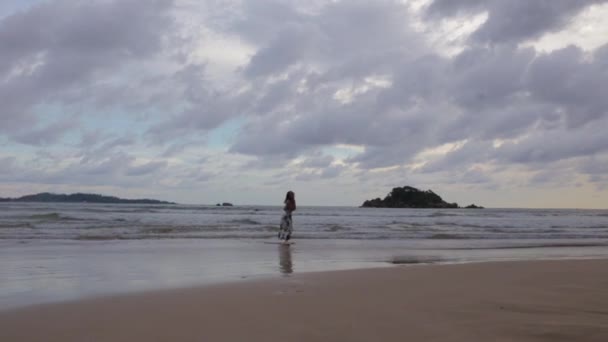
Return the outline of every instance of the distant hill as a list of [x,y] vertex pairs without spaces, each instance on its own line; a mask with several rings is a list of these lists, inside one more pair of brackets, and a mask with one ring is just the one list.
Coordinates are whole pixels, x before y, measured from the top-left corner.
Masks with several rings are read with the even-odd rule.
[[458,203],[449,203],[445,201],[438,195],[431,190],[423,191],[413,187],[407,186],[394,188],[384,199],[377,198],[365,201],[361,207],[393,208],[459,208]]
[[85,202],[88,203],[133,204],[174,204],[176,203],[149,199],[123,199],[112,196],[105,196],[97,194],[88,194],[84,193],[66,194],[40,193],[33,195],[28,195],[17,198],[0,198],[0,202],[53,202],[76,203],[81,203]]

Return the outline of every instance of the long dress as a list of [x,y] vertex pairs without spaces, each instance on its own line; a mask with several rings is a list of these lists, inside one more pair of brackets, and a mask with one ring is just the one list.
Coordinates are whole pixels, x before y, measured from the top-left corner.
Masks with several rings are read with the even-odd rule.
[[280,227],[278,237],[281,240],[287,241],[290,239],[293,229],[293,222],[292,218],[291,211],[285,209],[284,213],[281,218]]

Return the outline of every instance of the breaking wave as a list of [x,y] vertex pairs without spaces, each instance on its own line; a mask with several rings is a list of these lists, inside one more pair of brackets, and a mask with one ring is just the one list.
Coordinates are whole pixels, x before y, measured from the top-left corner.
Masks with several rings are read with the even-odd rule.
[[253,225],[257,225],[261,224],[261,223],[252,219],[246,218],[244,219],[235,219],[228,221],[231,223],[236,224]]
[[34,220],[57,220],[61,219],[61,215],[58,213],[49,213],[45,214],[41,214],[31,215],[27,217]]
[[[591,243],[597,240],[608,239],[608,211],[493,209],[478,210],[438,209],[398,209],[330,207],[300,207],[294,215],[294,239],[400,240],[422,241],[431,244],[485,244],[489,241],[515,241],[519,244],[534,240],[547,240],[564,245],[578,239]],[[13,204],[0,207],[0,239],[16,239],[118,240],[131,239],[214,239],[220,238],[239,239],[264,239],[274,237],[278,229],[280,218],[283,212],[281,207],[237,207],[227,208],[211,206],[98,205],[76,204],[65,205],[55,204]]]
[[445,233],[437,233],[439,234],[434,234],[429,237],[429,239],[447,240],[454,239],[468,239],[470,238],[462,235],[458,235]]

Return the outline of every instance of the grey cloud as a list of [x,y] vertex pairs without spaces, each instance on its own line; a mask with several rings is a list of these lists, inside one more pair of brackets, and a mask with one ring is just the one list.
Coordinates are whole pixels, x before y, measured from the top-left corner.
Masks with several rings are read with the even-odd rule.
[[594,53],[593,60],[596,65],[600,68],[604,69],[608,67],[608,43],[596,49]]
[[[245,115],[250,119],[231,148],[232,152],[254,155],[293,157],[300,153],[325,144],[342,143],[385,145],[401,140],[398,136],[415,129],[418,121],[429,121],[406,115],[389,119],[393,124],[383,122],[388,117],[375,106],[378,89],[373,89],[351,106],[342,106],[333,99],[335,92],[350,84],[354,88],[367,86],[364,81],[368,76],[390,74],[399,62],[414,60],[428,52],[421,37],[409,29],[407,7],[398,1],[345,1],[325,4],[316,11],[299,11],[283,2],[263,1],[260,8],[245,3],[242,13],[232,27],[232,32],[248,39],[260,47],[243,72],[251,78],[250,91],[236,96],[230,93],[214,93],[208,97],[209,90],[204,87],[197,92],[200,99],[192,109],[174,116],[151,129],[150,135],[160,142],[176,136],[209,130],[234,115]],[[273,30],[266,30],[263,22],[277,13],[286,13],[273,20]],[[273,75],[287,75],[284,80],[273,80]],[[374,114],[378,118],[370,125],[369,120]]]
[[[89,145],[82,142],[79,146],[79,150],[70,157],[80,159],[80,167],[85,166],[88,168],[94,168],[99,162],[104,160],[115,159],[119,156],[126,157],[126,147],[134,145],[136,143],[136,139],[132,137],[120,137],[113,135],[103,135]],[[58,161],[65,158],[65,156],[51,156],[48,157],[56,161]],[[127,160],[125,158],[125,166],[134,159]],[[116,162],[117,168],[121,167],[119,158],[117,164]]]
[[[582,126],[592,121],[599,127],[608,115],[608,102],[600,92],[606,88],[605,68],[606,64],[603,55],[604,48],[597,49],[592,59],[584,59],[579,48],[571,47],[565,49],[538,55],[528,49],[499,48],[487,50],[476,48],[467,50],[455,58],[453,70],[446,73],[444,78],[431,75],[437,97],[432,95],[421,99],[439,101],[450,95],[457,107],[435,121],[436,127],[435,135],[443,138],[442,143],[467,139],[472,141],[467,146],[488,146],[486,142],[495,139],[509,139],[529,135],[528,141],[508,153],[509,143],[499,150],[488,149],[482,154],[478,151],[472,151],[478,161],[497,159],[505,159],[512,162],[548,162],[560,159],[605,152],[607,148],[601,133],[595,129]],[[450,154],[441,167],[454,163],[456,154]],[[395,88],[403,83],[397,79]],[[479,98],[473,94],[485,94]],[[473,60],[464,64],[462,60]],[[423,134],[433,134],[431,130]],[[560,143],[563,138],[568,143]]]
[[178,154],[184,151],[191,143],[192,142],[188,142],[184,143],[176,143],[172,144],[167,148],[165,150],[162,154],[162,157],[170,157]]
[[[249,160],[240,166],[238,170],[242,172],[249,172],[253,171],[262,170],[283,169],[288,163],[288,160],[296,156],[295,155],[287,156],[279,154],[271,155],[264,154],[263,158],[253,158]],[[283,175],[280,176],[283,177]]]
[[[579,59],[579,49],[571,48],[538,55],[535,50],[504,47],[468,48],[452,60],[433,56],[407,61],[393,61],[398,68],[393,79],[393,85],[387,89],[377,89],[356,97],[350,104],[340,104],[332,98],[335,88],[327,86],[319,88],[313,92],[294,95],[292,100],[280,99],[281,103],[291,103],[296,105],[290,109],[252,120],[232,147],[232,151],[259,156],[282,155],[289,158],[321,146],[342,143],[366,146],[365,152],[348,160],[365,169],[400,165],[425,148],[467,139],[474,145],[483,146],[483,154],[471,154],[471,162],[491,161],[527,163],[544,162],[607,151],[600,135],[594,134],[586,137],[582,143],[571,142],[560,152],[556,149],[541,147],[542,151],[532,152],[542,146],[542,139],[556,140],[560,135],[576,137],[581,133],[569,129],[580,129],[581,124],[573,125],[573,121],[584,123],[606,117],[606,97],[598,93],[603,89],[604,48],[598,50],[592,59]],[[499,149],[491,148],[493,139],[512,139],[529,135],[530,142],[513,147],[508,144]],[[448,166],[453,157],[445,161],[428,164],[427,171]],[[553,61],[570,61],[564,66]],[[573,54],[570,58],[559,57],[566,53]],[[298,84],[296,78],[287,84]],[[569,89],[573,84],[580,90]]]
[[608,175],[608,158],[603,158],[594,157],[590,158],[580,165],[580,170],[585,173],[591,175]]
[[252,78],[260,76],[266,76],[281,72],[299,60],[312,52],[311,49],[317,48],[314,43],[314,36],[315,32],[313,30],[307,31],[305,29],[297,27],[288,27],[282,29],[276,38],[270,42],[268,46],[261,49],[252,57],[250,62],[244,70],[245,75]]
[[322,179],[329,179],[337,177],[345,170],[346,166],[342,165],[334,164],[335,157],[316,152],[311,154],[305,159],[297,165],[297,169],[304,169],[303,171],[299,171],[296,177],[296,180],[307,181]]
[[474,141],[476,142],[468,142],[458,149],[451,151],[441,158],[431,161],[427,163],[418,170],[423,173],[444,172],[460,168],[479,161],[484,161],[486,162],[491,161],[492,146],[487,143]]
[[449,60],[434,54],[426,54],[421,57],[408,62],[397,60],[393,62],[396,66],[393,75],[393,83],[391,87],[382,91],[378,95],[378,104],[388,109],[391,107],[404,108],[415,106],[417,102],[431,100],[435,101],[447,95],[444,91],[438,84],[444,83],[446,76],[452,69]]
[[557,185],[561,186],[565,186],[569,185],[574,182],[572,175],[572,171],[566,169],[560,168],[555,168],[553,169],[547,169],[539,171],[536,173],[529,179],[528,184],[534,186],[553,186]]
[[140,176],[149,174],[154,173],[167,167],[168,163],[165,161],[153,161],[142,165],[134,166],[129,167],[126,171],[126,175],[131,176]]
[[596,185],[597,192],[598,191],[604,191],[608,189],[608,177],[604,176],[592,175],[594,176],[589,177],[590,181]]
[[298,74],[295,75],[291,74],[286,79],[270,83],[271,84],[261,84],[258,88],[260,95],[252,101],[251,108],[251,112],[260,115],[265,115],[276,111],[291,105],[293,100],[297,97],[297,83],[300,79]]
[[82,160],[85,162],[77,166],[72,166],[69,173],[72,173],[76,170],[81,170],[84,174],[96,176],[105,175],[115,175],[120,173],[128,167],[131,163],[135,161],[135,157],[122,153],[116,153],[104,159],[102,158],[87,160]]
[[93,131],[85,131],[81,132],[81,140],[79,144],[79,147],[88,147],[96,145],[101,142],[104,138],[104,133],[103,133],[99,130],[95,130]]
[[466,15],[487,12],[489,18],[473,34],[471,38],[475,41],[485,43],[517,43],[529,39],[534,39],[546,33],[557,31],[570,22],[568,21],[586,7],[595,4],[605,3],[607,0],[580,0],[576,1],[566,0],[537,1],[521,0],[434,0],[425,12],[430,17],[447,17],[457,15]]
[[217,173],[204,170],[199,167],[194,167],[182,169],[177,169],[169,167],[167,170],[167,173],[171,173],[178,182],[177,188],[191,188],[198,187],[202,185],[201,183],[205,183],[218,177]]
[[12,156],[8,156],[10,157],[6,157],[0,158],[0,174],[8,174],[12,172],[16,163],[16,158]]
[[[342,1],[328,4],[316,14],[300,13],[292,13],[291,20],[278,27],[271,39],[266,40],[245,69],[246,75],[253,76],[269,75],[284,71],[300,61],[314,60],[320,68],[337,67],[346,64],[364,64],[383,67],[386,54],[393,55],[396,51],[402,57],[412,52],[419,54],[418,50],[423,48],[421,41],[408,29],[407,22],[409,18],[406,6],[396,1],[384,0],[375,2],[361,1]],[[256,24],[261,20],[254,15],[258,12],[253,11],[248,18]],[[282,6],[277,6],[277,11],[281,10]]]
[[459,179],[459,183],[472,185],[485,184],[489,183],[493,180],[486,173],[481,170],[472,168],[466,171]]
[[294,157],[299,153],[324,145],[329,145],[342,142],[347,143],[353,143],[362,141],[366,138],[381,140],[383,136],[374,137],[371,132],[365,133],[365,127],[369,122],[365,116],[356,114],[349,117],[347,113],[343,111],[329,115],[324,115],[320,113],[309,113],[295,120],[291,119],[291,113],[278,114],[261,118],[254,120],[242,130],[238,141],[232,146],[231,150],[240,153],[254,155],[282,155]]
[[426,14],[431,17],[436,16],[442,17],[445,16],[450,16],[468,14],[475,11],[481,11],[484,9],[484,5],[486,5],[491,1],[485,0],[432,0],[431,4],[426,8]]
[[300,163],[301,167],[308,168],[323,168],[327,167],[332,164],[334,160],[334,156],[318,154],[310,157],[309,157],[302,162]]
[[419,170],[423,172],[439,172],[457,168],[475,163],[493,163],[505,166],[515,163],[527,165],[534,169],[542,169],[553,163],[579,157],[599,155],[608,152],[608,138],[603,128],[606,123],[606,119],[597,125],[587,126],[583,131],[562,129],[535,132],[526,138],[513,142],[507,142],[499,147],[495,148],[488,142],[473,140],[458,149],[447,154],[443,157],[428,163]]
[[334,165],[321,169],[301,171],[297,173],[294,179],[297,181],[312,181],[326,179],[332,179],[337,177],[344,171],[345,167],[341,165]]
[[60,155],[59,153],[51,152],[47,147],[46,149],[43,145],[35,152],[35,156],[38,161],[58,162],[63,159],[65,159],[65,157]]
[[[293,62],[273,64],[272,54],[259,59],[253,58],[248,69],[263,61],[277,68],[270,73],[287,73],[287,78],[268,87],[256,87],[258,94],[252,113],[264,112],[261,117],[249,121],[230,151],[257,156],[281,156],[291,158],[323,146],[342,143],[366,146],[365,152],[348,160],[362,168],[374,168],[400,165],[425,148],[466,139],[481,146],[489,146],[492,139],[512,139],[528,134],[537,135],[536,129],[550,131],[562,129],[564,116],[594,121],[604,116],[605,100],[595,89],[605,89],[600,85],[588,91],[585,81],[601,85],[604,48],[598,50],[592,63],[576,58],[563,58],[571,63],[573,72],[555,72],[563,67],[551,60],[560,60],[560,51],[539,55],[533,48],[520,48],[510,45],[491,47],[470,46],[452,59],[430,54],[423,47],[416,58],[406,53],[396,53],[392,46],[410,46],[410,51],[419,48],[421,38],[394,28],[389,18],[386,25],[376,24],[378,32],[384,30],[388,39],[380,38],[373,53],[383,61],[380,65],[371,65],[354,58],[339,59],[336,68],[306,73],[306,65],[331,65],[340,53],[324,53],[324,40],[317,40],[320,35],[334,44],[343,34],[352,38],[357,34],[337,33],[347,20],[366,22],[358,14],[362,4],[336,3],[322,10],[317,16],[302,15],[284,25],[305,28],[315,33],[307,35],[316,48],[301,54],[296,48]],[[352,75],[371,75],[388,71],[393,84],[389,87],[373,89],[358,95],[350,103],[342,104],[334,99],[335,92],[350,84],[353,90],[363,83]],[[560,95],[559,86],[580,83],[580,94],[566,90],[577,102]],[[485,157],[491,160],[506,159],[505,152],[484,147]],[[266,45],[260,49],[258,56],[274,46],[289,49],[290,40],[280,44],[267,37]],[[325,25],[332,13],[356,13],[351,17],[344,15],[335,24]],[[472,0],[464,9],[487,6],[486,2]],[[373,9],[380,11],[391,9],[394,3],[384,2]],[[299,84],[306,84],[308,88],[303,92],[298,91]],[[401,42],[394,45],[391,37],[400,37]],[[451,4],[453,14],[462,8]],[[427,170],[441,166],[437,163],[428,165]],[[407,19],[406,14],[395,12]]]
[[[161,157],[178,156],[190,144],[204,144],[208,132],[235,118],[244,122],[228,151],[252,157],[238,172],[285,167],[295,158],[303,158],[302,171],[288,178],[313,179],[338,176],[345,170],[330,157],[318,153],[335,144],[357,145],[365,150],[345,161],[361,171],[387,167],[398,168],[387,181],[403,179],[403,166],[424,149],[467,140],[463,147],[429,163],[413,175],[421,179],[452,170],[452,179],[475,185],[489,181],[481,171],[469,168],[477,162],[506,167],[513,163],[537,170],[560,162],[591,156],[604,161],[608,145],[601,128],[606,126],[608,99],[602,91],[607,88],[608,45],[589,53],[573,46],[544,54],[516,44],[560,28],[585,7],[598,1],[500,1],[496,0],[434,1],[426,12],[434,18],[488,11],[488,20],[474,33],[462,52],[454,56],[440,55],[427,46],[425,33],[412,32],[406,5],[399,1],[318,1],[313,3],[292,1],[219,1],[231,5],[236,17],[213,18],[209,24],[218,36],[228,35],[256,49],[248,63],[234,73],[237,79],[228,86],[219,86],[208,74],[208,65],[189,62],[190,40],[175,48],[186,55],[171,61],[170,71],[142,65],[167,52],[166,35],[175,34],[171,16],[172,1],[107,1],[83,2],[57,0],[0,20],[0,45],[12,47],[0,50],[0,132],[26,143],[45,144],[57,141],[72,128],[47,121],[42,126],[36,106],[55,103],[72,113],[86,105],[87,115],[96,115],[96,109],[119,109],[135,113],[155,110],[159,113],[139,120],[144,136],[119,137],[105,132],[85,132],[77,153],[49,154],[44,163],[78,157],[81,161],[63,170],[73,181],[59,174],[28,175],[49,181],[99,183],[134,184],[156,174],[175,174],[205,181],[209,174],[167,165],[162,160],[141,166],[127,149],[144,138],[149,147],[165,144]],[[599,181],[599,173],[576,169]],[[496,139],[507,142],[495,149]]]
[[608,151],[608,136],[605,132],[605,128],[608,123],[608,118],[595,125],[586,127],[584,130],[580,131],[559,130],[538,132],[530,137],[514,143],[507,143],[503,145],[496,150],[496,157],[507,162],[524,163],[546,163],[581,156],[590,156],[596,154],[604,153]]
[[32,163],[31,160],[13,164],[13,172],[4,175],[0,180],[6,182],[21,182],[45,184],[61,184],[100,185],[114,183],[115,178],[119,173],[117,171],[135,159],[125,155],[115,155],[98,161],[80,162],[73,163],[67,166],[52,171],[46,168],[47,163],[55,164],[55,159],[60,159],[64,156],[48,154],[43,162]]
[[536,126],[549,130],[559,128],[561,121],[559,116],[557,107],[551,104],[540,103],[536,103],[532,101],[514,99],[512,104],[490,110],[485,110],[479,114],[486,116],[485,120],[482,120],[478,126],[473,119],[470,123],[470,130],[471,137],[485,140],[500,139],[509,139],[523,135]]
[[217,176],[217,174],[209,172],[204,172],[202,171],[198,173],[194,179],[199,182],[206,182],[212,179]]
[[288,25],[297,24],[303,22],[303,16],[295,6],[299,2],[295,1],[267,0],[260,0],[255,2],[245,1],[241,3],[242,7],[235,19],[228,23],[225,23],[219,27],[220,31],[226,30],[252,43],[257,44],[261,42],[267,42],[273,39],[277,33],[277,28],[284,27]]
[[[142,165],[135,164],[137,160],[134,156],[121,152],[102,155],[95,159],[82,159],[60,168],[47,168],[47,164],[56,166],[55,158],[62,159],[61,155],[49,156],[51,160],[40,161],[26,160],[19,163],[13,160],[8,173],[3,173],[0,167],[0,181],[12,183],[47,184],[60,184],[82,186],[118,186],[127,188],[132,187],[149,187],[152,181],[158,181],[159,177],[165,177],[164,172],[168,167],[168,162],[160,160],[149,162]],[[173,170],[177,174],[182,170]]]
[[101,146],[100,150],[106,150],[104,151],[110,150],[116,147],[128,146],[132,145],[136,143],[136,139],[135,139],[131,137],[118,137],[110,140],[105,143]]
[[341,165],[333,165],[331,166],[326,168],[322,170],[321,174],[321,178],[325,179],[329,179],[338,177],[345,169],[345,166]]
[[301,172],[296,175],[295,178],[296,181],[301,181],[305,182],[317,180],[319,179],[319,175],[317,172],[305,171],[306,172]]
[[78,122],[72,119],[68,119],[53,123],[52,123],[42,128],[32,130],[15,136],[15,140],[23,144],[36,145],[52,144],[58,141],[67,132],[76,128],[78,124]]
[[288,73],[278,80],[272,77],[255,79],[249,84],[250,90],[237,96],[230,96],[230,102],[234,103],[234,111],[249,116],[272,116],[286,117],[293,114],[294,109],[302,110],[310,107],[314,105],[305,94],[301,94],[298,88],[303,84],[309,84],[314,74],[304,68],[291,68]]
[[535,56],[534,49],[518,49],[511,47],[498,47],[489,49],[485,48],[473,48],[467,49],[453,59],[447,93],[455,96],[455,101],[460,105],[472,110],[479,110],[486,106],[504,105],[514,100],[513,96],[522,90],[523,77],[529,64]]
[[608,115],[608,98],[603,90],[608,88],[608,55],[604,52],[607,45],[596,51],[592,60],[588,60],[581,49],[573,46],[538,56],[532,64],[526,80],[529,91],[539,101],[550,103],[560,106],[566,116],[568,125],[572,127],[577,127],[599,119]]
[[584,161],[578,166],[578,170],[582,173],[586,175],[590,181],[596,184],[598,190],[601,191],[608,189],[608,158],[607,154],[602,156],[594,156]]
[[145,133],[150,142],[163,144],[178,138],[182,138],[194,133],[205,132],[216,128],[228,120],[242,114],[242,97],[246,97],[250,94],[241,94],[235,93],[230,90],[217,90],[213,84],[206,79],[205,70],[205,65],[197,64],[189,64],[176,72],[172,78],[177,89],[172,90],[179,93],[180,105],[183,109],[154,125]]
[[307,147],[297,143],[290,139],[288,132],[279,125],[264,121],[260,122],[252,123],[245,127],[240,134],[239,139],[230,149],[233,152],[252,155],[267,155],[272,156],[283,155],[291,157],[295,157],[302,149]]
[[[159,50],[161,35],[159,29],[167,28],[170,23],[165,11],[170,8],[172,0],[155,0],[142,2],[137,0],[80,2],[73,0],[56,0],[38,4],[26,11],[17,13],[0,21],[0,41],[4,47],[2,51],[3,58],[0,73],[5,74],[16,66],[23,60],[42,53],[45,60],[57,69],[43,67],[43,71],[59,78],[69,79],[86,71],[90,72],[93,70],[78,70],[79,63],[83,63],[92,69],[117,62],[111,57],[118,58],[120,62],[126,57],[144,57]],[[71,58],[63,62],[63,58]],[[70,68],[71,63],[77,63]],[[67,73],[71,69],[73,74]]]
[[[33,110],[34,106],[51,102],[69,104],[74,101],[84,101],[76,95],[96,82],[96,78],[103,78],[103,72],[120,68],[128,62],[146,58],[159,52],[162,48],[163,31],[172,23],[167,13],[172,4],[171,0],[140,1],[136,0],[83,2],[74,0],[57,0],[42,3],[0,20],[0,78],[5,79],[0,85],[0,101],[3,105],[0,115],[0,121],[20,122],[22,117],[34,122]],[[18,127],[25,131],[25,123]],[[5,130],[4,124],[0,129]]]
[[[466,113],[459,118],[454,116],[454,106],[441,106],[445,99],[453,100],[467,111],[477,111],[506,103],[522,92],[523,76],[528,65],[534,56],[534,50],[519,50],[512,48],[466,50],[453,61],[426,53],[425,49],[421,49],[419,58],[410,58],[411,54],[393,54],[392,48],[387,45],[375,51],[378,55],[382,55],[390,69],[378,69],[378,65],[369,65],[358,60],[343,61],[335,67],[349,72],[336,72],[333,68],[324,73],[299,74],[295,77],[291,74],[277,90],[277,96],[269,95],[264,97],[264,109],[279,109],[283,111],[251,123],[243,132],[231,151],[255,155],[278,154],[293,155],[315,146],[329,145],[338,143],[368,145],[366,153],[352,159],[364,167],[390,166],[401,163],[426,146],[460,139],[470,133],[472,126],[481,126],[488,120],[495,120],[500,127],[500,122],[487,113],[480,118],[472,113]],[[352,75],[370,75],[381,70],[390,70],[394,73],[393,86],[388,89],[376,89],[358,97],[350,104],[342,105],[333,99],[334,92],[347,82],[356,87],[357,83],[352,80]],[[315,84],[310,93],[296,93],[286,89],[295,89],[299,78],[307,84]],[[537,120],[536,116],[521,116],[519,127],[527,126]],[[413,44],[409,49],[416,50],[419,38],[404,41]],[[268,130],[274,131],[272,137],[257,138]],[[305,54],[301,59],[313,63],[315,58]],[[279,107],[278,103],[292,103],[293,107]],[[391,35],[392,25],[383,28]],[[432,132],[440,132],[436,137],[430,137]],[[407,107],[419,107],[414,112]],[[327,57],[321,61],[332,60]]]
[[404,141],[410,142],[410,146],[420,146],[427,139],[421,135],[432,122],[433,116],[424,116],[419,112],[405,112],[398,110],[383,111],[378,109],[376,99],[377,91],[372,91],[348,105],[342,105],[330,98],[332,93],[316,93],[312,96],[298,96],[303,103],[301,111],[297,107],[291,112],[279,112],[252,120],[242,131],[237,142],[232,147],[232,151],[252,155],[277,155],[292,156],[324,145],[341,144],[369,145],[386,147]]
[[409,141],[405,139],[400,143],[398,143],[388,146],[379,147],[371,146],[367,146],[364,152],[346,160],[350,163],[356,163],[361,168],[366,169],[370,169],[395,166],[404,164],[419,151],[425,146],[425,140],[417,140],[414,138]]

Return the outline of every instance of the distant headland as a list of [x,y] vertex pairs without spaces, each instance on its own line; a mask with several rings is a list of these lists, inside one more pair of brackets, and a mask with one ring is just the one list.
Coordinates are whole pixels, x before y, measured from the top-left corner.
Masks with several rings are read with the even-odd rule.
[[[410,186],[396,187],[383,199],[378,198],[370,200],[366,200],[361,207],[388,208],[460,208],[457,203],[449,203],[445,201],[438,195],[431,190],[423,191]],[[472,204],[465,208],[469,208],[482,209],[483,207]]]
[[28,195],[17,198],[0,198],[0,202],[44,202],[67,203],[96,203],[119,204],[177,204],[173,202],[162,201],[150,199],[123,199],[112,196],[107,196],[96,194],[77,193],[73,194],[64,194],[42,193],[38,193],[40,194]]

